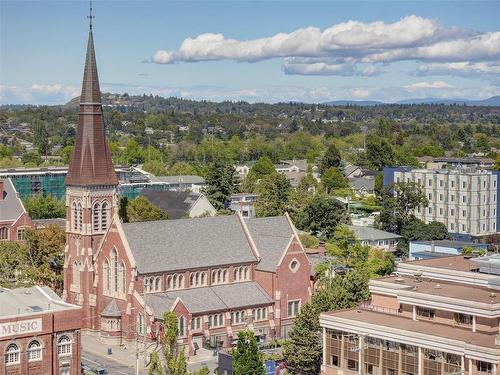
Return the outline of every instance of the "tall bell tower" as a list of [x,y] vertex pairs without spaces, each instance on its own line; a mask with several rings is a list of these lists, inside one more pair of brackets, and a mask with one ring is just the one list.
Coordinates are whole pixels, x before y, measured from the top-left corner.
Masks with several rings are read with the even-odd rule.
[[66,179],[66,238],[64,284],[64,299],[68,302],[82,305],[84,312],[83,329],[99,330],[99,320],[97,316],[96,286],[99,281],[99,276],[93,266],[92,258],[105,232],[110,224],[117,207],[117,190],[118,180],[112,163],[110,151],[106,141],[99,84],[93,39],[92,20],[92,7],[90,7],[89,33],[79,110],[79,121],[73,150]]

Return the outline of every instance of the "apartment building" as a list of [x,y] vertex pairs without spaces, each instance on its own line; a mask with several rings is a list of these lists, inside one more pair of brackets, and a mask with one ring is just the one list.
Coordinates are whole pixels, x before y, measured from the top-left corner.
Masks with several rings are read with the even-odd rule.
[[414,182],[422,187],[429,202],[428,207],[419,207],[414,213],[416,217],[426,222],[436,221],[444,223],[447,227],[449,232],[456,238],[467,239],[498,233],[498,224],[500,220],[498,195],[499,193],[498,172],[473,168],[439,169],[414,169],[403,167],[384,169],[384,185],[389,185],[400,182]]
[[395,275],[370,281],[371,300],[354,309],[323,313],[320,317],[320,323],[323,329],[323,355],[322,374],[333,375],[367,374],[372,375],[497,375],[499,370],[500,349],[500,255],[480,258],[480,262],[463,256],[455,256],[401,263]]

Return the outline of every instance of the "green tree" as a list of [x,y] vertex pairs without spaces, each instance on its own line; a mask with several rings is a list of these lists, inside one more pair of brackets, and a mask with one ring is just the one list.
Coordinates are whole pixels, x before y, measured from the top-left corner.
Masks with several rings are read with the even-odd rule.
[[321,180],[325,188],[327,193],[329,193],[335,190],[340,189],[346,188],[349,186],[347,178],[344,175],[338,168],[331,167],[323,172]]
[[249,174],[250,173],[254,174],[257,179],[260,179],[265,176],[274,173],[276,170],[274,165],[270,158],[266,156],[262,156],[264,157],[259,158],[250,170]]
[[143,164],[142,169],[156,176],[163,176],[167,174],[166,169],[164,163],[159,160],[149,160],[151,161],[147,161]]
[[49,136],[44,122],[38,119],[35,119],[32,124],[33,134],[33,142],[34,146],[38,149],[39,153],[46,156],[50,148],[49,140]]
[[130,201],[127,206],[127,215],[130,222],[135,222],[150,221],[167,219],[168,217],[166,213],[161,209],[153,204],[146,198],[142,196],[138,196],[138,197]]
[[256,193],[259,195],[255,203],[256,214],[260,217],[271,216],[278,216],[284,214],[289,202],[289,196],[291,192],[291,186],[286,176],[278,173],[274,173],[264,177],[257,186]]
[[167,170],[167,175],[171,176],[190,175],[199,175],[199,173],[196,167],[189,163],[180,161],[175,163]]
[[237,348],[233,351],[233,375],[265,375],[265,370],[262,355],[259,351],[257,345],[254,333],[251,331],[240,331],[238,334]]
[[210,164],[207,171],[206,180],[207,185],[204,191],[207,197],[215,208],[218,210],[224,209],[227,202],[229,202],[231,194],[236,191],[236,180],[235,169],[231,163],[219,160]]
[[320,173],[323,174],[327,169],[332,168],[339,168],[340,166],[341,161],[341,157],[340,153],[335,145],[336,144],[330,143],[327,148],[321,160],[321,162],[319,168]]
[[324,239],[328,239],[332,237],[335,229],[339,224],[347,223],[349,219],[346,209],[338,200],[332,197],[318,195],[314,195],[310,200],[303,210],[295,216],[296,220],[296,224],[299,229],[308,231],[317,236]]
[[163,367],[158,352],[155,351],[151,353],[151,356],[150,361],[148,367],[148,375],[163,375]]
[[367,165],[371,168],[377,170],[381,170],[385,167],[393,165],[395,162],[395,155],[393,150],[390,144],[386,139],[380,138],[375,137],[368,140],[366,147],[366,152],[365,156]]
[[286,360],[289,369],[293,374],[304,375],[314,375],[319,374],[321,361],[322,349],[322,344],[320,338],[319,311],[314,304],[308,303],[302,307],[301,312],[295,320],[292,330],[290,332],[290,339],[285,343],[283,355]]
[[41,194],[37,194],[29,197],[23,200],[24,205],[29,215],[33,219],[39,219],[62,218],[66,218],[66,208],[64,199],[58,199],[51,195],[45,196]]
[[42,159],[39,152],[37,151],[32,151],[34,152],[30,152],[24,153],[21,159],[22,163],[26,166],[36,167],[42,163]]
[[402,229],[406,222],[414,216],[414,212],[417,207],[427,207],[428,201],[422,188],[417,184],[413,182],[400,182],[386,188],[381,199],[382,208],[378,223],[381,229],[401,235]]
[[118,214],[120,218],[123,223],[128,223],[129,221],[127,209],[128,209],[128,198],[125,196],[120,197]]
[[299,235],[301,242],[305,249],[306,248],[318,248],[319,246],[319,240],[314,236],[308,233],[301,233]]

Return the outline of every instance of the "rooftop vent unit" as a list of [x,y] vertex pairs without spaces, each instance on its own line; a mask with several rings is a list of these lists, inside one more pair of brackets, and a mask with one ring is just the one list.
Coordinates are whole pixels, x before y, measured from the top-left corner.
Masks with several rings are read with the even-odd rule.
[[440,284],[436,284],[434,288],[437,289],[442,289],[442,286]]
[[496,293],[492,292],[489,294],[490,299],[491,298],[495,298],[496,297]]
[[405,279],[399,276],[393,280],[397,283],[404,283]]

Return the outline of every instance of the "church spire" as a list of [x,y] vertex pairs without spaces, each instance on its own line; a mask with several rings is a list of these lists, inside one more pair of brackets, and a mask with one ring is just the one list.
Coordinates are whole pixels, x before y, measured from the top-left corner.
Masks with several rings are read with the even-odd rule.
[[115,173],[105,135],[101,99],[93,39],[92,22],[92,5],[90,5],[89,28],[90,26],[80,102],[79,122],[75,142],[66,180],[66,185],[86,186],[103,185],[118,185],[118,180]]

